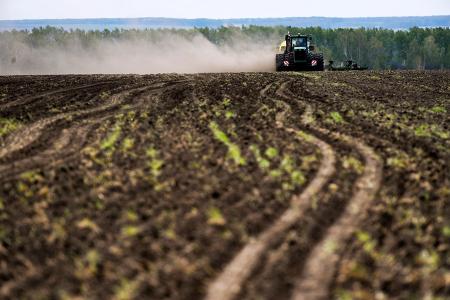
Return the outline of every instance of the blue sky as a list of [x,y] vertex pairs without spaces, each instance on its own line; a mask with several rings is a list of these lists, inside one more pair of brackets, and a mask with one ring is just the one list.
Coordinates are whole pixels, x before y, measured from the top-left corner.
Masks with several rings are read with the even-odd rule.
[[269,17],[309,16],[346,17],[397,16],[417,16],[440,15],[450,15],[450,0],[321,0],[313,1],[293,0],[188,0],[44,0],[0,0],[0,19],[19,19],[70,18],[139,17],[214,18]]

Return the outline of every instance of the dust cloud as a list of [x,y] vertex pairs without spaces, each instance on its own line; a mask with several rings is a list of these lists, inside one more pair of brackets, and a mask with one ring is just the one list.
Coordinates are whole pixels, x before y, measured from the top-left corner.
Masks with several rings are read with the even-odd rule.
[[260,41],[235,39],[225,45],[217,45],[212,43],[200,34],[188,37],[172,34],[150,41],[136,39],[132,40],[104,40],[96,41],[95,46],[85,47],[78,40],[72,40],[61,46],[52,44],[52,46],[42,45],[32,47],[23,41],[15,40],[2,40],[0,47],[0,75],[44,74],[130,74],[173,73],[244,72],[272,71],[274,67],[274,49],[272,41]]

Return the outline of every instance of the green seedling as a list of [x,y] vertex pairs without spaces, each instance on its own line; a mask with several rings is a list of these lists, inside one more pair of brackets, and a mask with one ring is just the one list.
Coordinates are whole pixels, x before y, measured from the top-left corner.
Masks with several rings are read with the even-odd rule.
[[140,113],[140,118],[145,120],[149,118],[149,112],[145,111]]
[[122,142],[122,144],[121,148],[122,152],[126,153],[132,149],[133,149],[134,145],[134,139],[132,138],[126,137]]
[[215,118],[216,117],[220,117],[222,115],[221,108],[217,106],[213,106],[213,109],[212,109],[214,113]]
[[48,111],[54,114],[60,113],[62,111],[58,108],[52,108]]
[[305,132],[300,130],[301,131],[297,131],[296,133],[299,138],[307,142],[310,142],[312,138],[311,135],[310,135]]
[[376,118],[377,114],[377,112],[373,111],[363,111],[362,110],[361,115],[367,118],[374,119],[372,118]]
[[294,161],[291,156],[287,155],[284,155],[282,161],[281,159],[280,169],[287,173],[291,179],[291,183],[288,185],[291,187],[304,184],[306,180],[304,175],[303,174],[300,170],[296,170],[295,167]]
[[291,180],[294,185],[303,185],[306,181],[305,177],[301,171],[297,170],[296,170],[291,173]]
[[92,278],[97,273],[98,267],[100,260],[100,254],[94,249],[88,251],[84,257],[75,261],[75,273],[77,277],[81,279],[85,279]]
[[349,118],[355,117],[356,114],[355,114],[354,110],[351,109],[346,112],[346,116],[351,117]]
[[357,159],[351,156],[345,156],[342,163],[344,168],[352,170],[358,174],[362,174],[363,170],[364,172],[364,167],[362,163]]
[[100,94],[100,98],[103,99],[105,99],[109,97],[110,95],[108,92],[104,91]]
[[139,227],[130,225],[123,227],[121,232],[124,237],[132,237],[137,235],[141,232],[140,231]]
[[125,216],[128,221],[133,222],[137,221],[138,219],[138,215],[132,210],[128,210],[127,212],[126,210]]
[[344,121],[344,120],[340,113],[338,112],[332,112],[329,114],[331,118],[331,122],[335,123],[336,124],[343,123]]
[[450,238],[450,226],[444,226],[442,229],[442,234],[445,236],[443,237]]
[[294,168],[294,162],[292,158],[288,155],[284,155],[280,165],[280,168],[285,171],[285,172],[289,174],[293,172]]
[[433,113],[439,114],[442,113],[446,113],[447,111],[445,107],[441,106],[436,106],[432,107],[429,111]]
[[[136,112],[132,111],[129,111],[127,114],[127,119],[130,121],[134,121],[136,117]],[[126,109],[124,105],[123,109]]]
[[364,251],[370,254],[373,254],[375,250],[376,244],[376,243],[372,238],[368,232],[362,231],[358,231],[356,234],[356,236],[358,240],[363,246]]
[[428,124],[422,124],[414,129],[414,134],[419,137],[431,137],[430,129]]
[[261,155],[259,148],[255,145],[251,145],[250,148],[250,150],[253,154],[257,162],[260,169],[262,170],[266,170],[270,168],[270,162]]
[[147,157],[149,160],[147,164],[150,169],[151,174],[152,178],[156,180],[161,174],[162,172],[161,170],[164,163],[164,161],[158,158],[159,154],[157,150],[152,147],[151,147],[147,149],[146,153]]
[[318,160],[316,159],[318,159],[316,155],[307,155],[302,157],[302,163],[301,168],[304,170],[308,170],[310,169],[312,164]]
[[450,134],[449,132],[442,129],[438,126],[434,124],[431,125],[427,124],[422,124],[420,125],[414,129],[414,134],[419,137],[430,137],[433,135],[438,137],[442,139],[448,139],[450,138]]
[[59,240],[65,240],[67,233],[65,229],[65,224],[63,220],[62,220],[52,223],[51,227],[52,227],[51,233],[49,237],[49,241],[54,242],[52,241]]
[[164,236],[165,237],[169,239],[175,240],[177,235],[176,234],[175,230],[173,228],[169,228],[169,229],[164,230],[163,234]]
[[421,264],[428,269],[432,271],[439,269],[440,259],[439,255],[436,251],[432,250],[427,250],[423,249],[420,253],[416,259]]
[[274,178],[275,179],[281,177],[283,173],[282,170],[277,169],[275,170],[271,170],[269,173],[270,177]]
[[29,171],[22,173],[20,176],[20,178],[30,183],[34,183],[39,182],[43,180],[43,178],[38,172],[34,171]]
[[273,108],[271,108],[265,104],[263,104],[258,110],[255,114],[257,116],[254,118],[259,118],[258,114],[259,115],[260,114],[264,117],[266,117],[270,115],[270,113],[274,112],[276,110]]
[[224,107],[228,107],[231,103],[231,100],[229,98],[225,98],[222,102],[222,104]]
[[221,226],[225,225],[226,221],[221,212],[218,208],[214,207],[212,207],[208,210],[207,214],[208,218],[208,224],[210,225],[214,225]]
[[239,146],[231,142],[226,133],[221,130],[216,122],[212,121],[211,123],[210,121],[209,127],[212,131],[214,135],[215,138],[227,146],[228,150],[228,156],[233,160],[236,165],[244,165],[247,163],[246,162],[240,151]]
[[139,287],[139,281],[135,280],[134,281],[130,281],[126,279],[122,279],[119,286],[115,289],[115,293],[114,300],[128,300],[135,299],[136,297],[137,290]]
[[226,111],[225,116],[225,117],[227,120],[235,117],[235,113],[232,111]]
[[273,147],[270,147],[266,149],[265,154],[269,159],[273,159],[277,157],[278,155],[278,151],[277,149]]
[[20,181],[17,184],[17,188],[18,192],[22,194],[26,197],[28,198],[33,196],[33,191],[24,183]]
[[450,132],[442,129],[442,128],[436,125],[431,125],[431,130],[434,135],[442,139],[448,140],[450,137]]
[[149,181],[153,186],[156,192],[157,191],[161,191],[167,188],[170,183],[168,182],[161,182],[160,183],[159,178],[162,173],[162,168],[164,164],[164,160],[160,159],[159,157],[159,153],[155,148],[151,147],[147,149],[146,153],[147,159],[148,157],[147,166],[150,171]]
[[0,138],[16,130],[21,127],[21,123],[17,121],[14,119],[9,119],[0,117]]
[[351,291],[346,290],[342,289],[338,289],[337,291],[336,289],[335,295],[337,300],[352,300],[355,298],[352,295]]
[[386,164],[396,169],[403,169],[407,168],[410,164],[410,159],[406,153],[402,152],[397,152],[395,156],[392,156],[387,159]]
[[84,218],[77,223],[77,227],[80,229],[88,229],[94,232],[99,232],[99,229],[95,222],[91,220],[88,218]]
[[390,128],[395,124],[399,125],[398,119],[398,115],[394,113],[388,113],[383,117],[382,124],[384,125],[389,128]]
[[119,138],[121,133],[121,126],[118,124],[116,124],[116,125],[111,133],[101,142],[100,146],[101,150],[111,153],[115,150],[114,149],[115,145]]

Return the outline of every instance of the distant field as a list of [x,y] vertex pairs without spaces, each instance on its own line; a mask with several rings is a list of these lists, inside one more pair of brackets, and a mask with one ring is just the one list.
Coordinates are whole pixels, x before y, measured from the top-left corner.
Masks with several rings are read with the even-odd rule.
[[450,72],[430,71],[367,72],[197,74],[193,75],[105,76],[0,76],[0,299],[68,299],[72,297],[114,299],[372,299],[448,299],[450,289]]

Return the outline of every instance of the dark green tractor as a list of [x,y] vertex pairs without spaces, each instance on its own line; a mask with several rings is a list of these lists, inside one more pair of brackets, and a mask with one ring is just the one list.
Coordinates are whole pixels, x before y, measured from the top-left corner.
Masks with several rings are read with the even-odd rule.
[[287,34],[285,37],[285,41],[281,43],[278,54],[276,54],[276,71],[324,71],[324,61],[323,54],[314,52],[315,47],[311,44],[312,40],[311,36],[301,35],[302,34],[294,35]]

